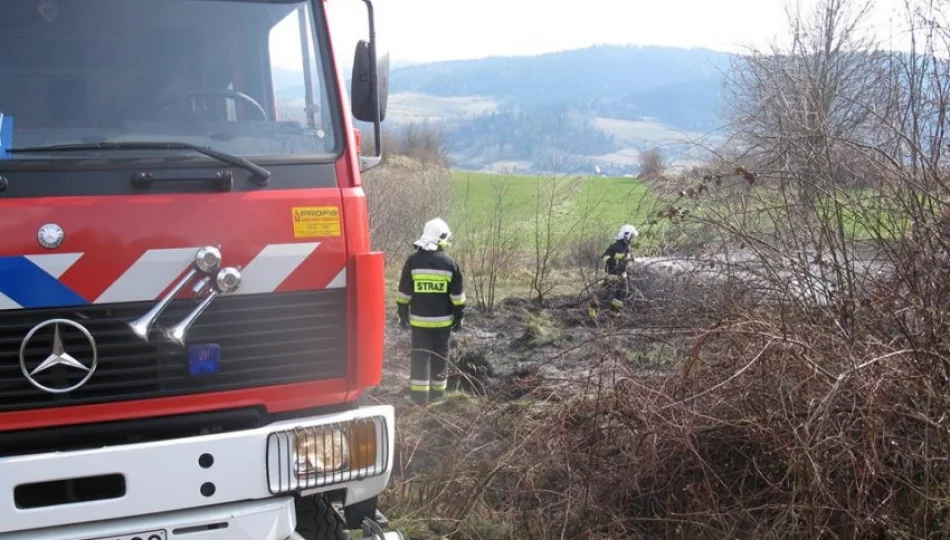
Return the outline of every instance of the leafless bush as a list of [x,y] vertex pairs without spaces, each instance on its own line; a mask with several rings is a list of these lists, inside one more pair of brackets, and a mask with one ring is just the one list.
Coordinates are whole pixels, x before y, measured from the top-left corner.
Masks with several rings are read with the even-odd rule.
[[638,159],[640,169],[639,173],[642,178],[657,178],[661,176],[665,173],[667,167],[666,158],[661,149],[654,147],[640,153]]
[[[406,125],[383,125],[381,139],[383,150],[383,164],[392,156],[409,157],[419,162],[427,165],[432,164],[439,166],[446,167],[450,166],[446,145],[444,126],[440,123],[433,123],[426,120],[420,122],[413,121]],[[362,133],[361,155],[372,155],[375,150],[375,144],[372,131]]]
[[[366,173],[364,183],[369,207],[370,229],[373,248],[394,255],[404,251],[420,233],[425,222],[439,216],[445,217],[449,204],[449,172],[443,130],[440,125],[425,122],[411,124],[403,128],[386,128],[381,135],[383,146],[383,161],[381,166]],[[363,152],[371,152],[373,144],[364,134]],[[390,257],[388,262],[393,263],[394,258]]]
[[[740,362],[724,361],[702,366],[688,363],[683,373],[658,382],[630,374],[610,390],[573,401],[532,422],[548,428],[523,446],[527,454],[513,461],[511,483],[526,487],[518,491],[518,505],[548,508],[546,523],[524,523],[539,538],[567,537],[589,538],[607,535],[695,538],[864,538],[901,536],[919,538],[942,529],[945,510],[941,501],[947,470],[945,459],[932,460],[949,448],[947,434],[930,414],[907,417],[900,395],[925,389],[900,356],[865,358],[861,368],[825,374],[808,362],[827,359],[826,343],[807,343],[766,335],[749,341],[747,333],[771,332],[773,328],[738,325],[721,334],[730,336],[715,346],[734,346],[747,356]],[[701,353],[716,341],[707,337]]]
[[557,285],[556,267],[566,254],[570,239],[582,229],[596,210],[596,204],[589,204],[571,215],[562,203],[584,182],[571,177],[557,175],[550,178],[538,177],[535,181],[533,219],[533,256],[531,262],[531,289],[533,297],[540,305]]
[[602,236],[588,233],[587,234],[577,235],[571,239],[568,248],[569,263],[582,283],[586,283],[595,279],[603,264],[601,256],[605,249],[605,243]]
[[[945,209],[947,161],[943,155],[950,90],[947,64],[925,54],[881,54],[857,36],[866,6],[839,0],[820,1],[817,18],[796,17],[794,50],[747,57],[737,71],[735,141],[754,154],[757,172],[740,165],[717,176],[716,189],[704,195],[704,210],[689,218],[715,232],[715,249],[686,271],[706,274],[711,263],[739,294],[717,307],[721,322],[700,338],[682,373],[659,386],[635,379],[609,408],[630,399],[618,414],[634,431],[650,435],[619,442],[589,436],[574,446],[605,446],[607,451],[588,460],[629,455],[631,489],[602,493],[604,517],[615,516],[620,503],[638,510],[618,525],[657,535],[815,538],[932,537],[947,532],[946,487],[950,479],[946,458],[950,443],[943,424],[949,413],[946,314],[950,308],[950,275],[946,262]],[[614,470],[616,462],[597,473],[598,487]],[[596,421],[592,410],[579,421]],[[650,447],[643,455],[628,448]],[[854,187],[875,186],[873,194]]]
[[421,122],[412,122],[402,128],[396,136],[396,143],[395,150],[397,154],[410,157],[424,164],[432,164],[445,167],[449,165],[446,149],[445,133],[444,126],[438,123],[433,123],[425,120]]
[[370,171],[365,175],[364,186],[367,196],[370,224],[370,233],[374,249],[386,251],[390,263],[409,247],[410,243],[420,235],[425,222],[439,216],[444,216],[448,206],[448,169],[432,164],[426,165],[405,156],[391,156],[384,165]]
[[511,273],[517,261],[520,230],[516,222],[517,216],[512,213],[512,203],[509,197],[510,191],[510,184],[502,182],[493,184],[492,198],[488,201],[490,208],[483,213],[471,196],[472,180],[468,179],[465,183],[464,193],[457,205],[456,214],[459,218],[458,236],[462,243],[458,250],[460,260],[466,279],[473,291],[476,305],[485,312],[493,312],[497,298],[499,281]]

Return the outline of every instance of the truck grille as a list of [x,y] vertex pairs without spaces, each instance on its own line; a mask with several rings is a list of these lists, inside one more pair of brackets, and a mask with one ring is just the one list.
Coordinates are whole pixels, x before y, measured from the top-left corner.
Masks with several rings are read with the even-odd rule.
[[[140,316],[153,306],[154,302],[36,310],[0,311],[0,412],[181,395],[320,380],[341,377],[346,375],[345,289],[292,293],[223,297],[215,300],[191,328],[186,339],[187,345],[218,344],[221,352],[220,369],[217,373],[190,375],[187,350],[155,337],[152,343],[145,343],[133,334],[125,323]],[[98,368],[85,385],[69,393],[53,394],[36,388],[23,376],[19,363],[19,352],[24,336],[37,324],[57,317],[81,323],[95,338],[98,350]],[[79,382],[85,374],[81,370],[57,366],[35,376],[41,384],[55,388],[64,388]],[[62,339],[66,352],[88,365],[92,355],[88,341],[76,332],[63,332]],[[30,340],[26,353],[34,365],[52,352],[52,334],[50,330]],[[191,300],[173,302],[162,315],[157,326],[173,326],[196,306]]]

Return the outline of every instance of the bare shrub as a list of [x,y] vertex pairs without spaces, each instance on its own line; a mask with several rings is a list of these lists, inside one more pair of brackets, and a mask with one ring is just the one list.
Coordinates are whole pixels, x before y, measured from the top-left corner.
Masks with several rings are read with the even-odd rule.
[[393,264],[397,254],[408,250],[411,242],[420,235],[425,222],[439,216],[444,216],[448,208],[449,187],[448,182],[449,170],[433,164],[425,165],[405,156],[391,156],[384,165],[368,171],[364,178],[364,185],[367,195],[370,223],[370,234],[374,249],[381,250],[390,255],[388,262]]
[[638,161],[640,169],[639,173],[642,178],[657,178],[662,176],[665,172],[667,168],[666,158],[660,148],[654,147],[640,153],[638,157]]
[[941,526],[939,506],[927,517],[928,496],[905,485],[926,486],[925,478],[938,479],[947,473],[945,463],[928,463],[927,453],[947,447],[947,434],[925,419],[906,418],[894,396],[922,388],[896,366],[847,372],[840,381],[823,375],[797,356],[825,358],[827,353],[811,346],[766,338],[750,342],[737,335],[721,344],[738,345],[747,356],[745,363],[717,362],[656,382],[628,373],[616,386],[557,407],[532,422],[548,428],[521,447],[527,452],[509,462],[509,483],[524,487],[517,492],[518,505],[550,508],[545,522],[522,521],[533,537],[597,538],[606,535],[697,538],[869,538],[900,530],[917,539]]
[[[420,121],[413,121],[405,125],[386,125],[382,126],[381,139],[383,150],[383,163],[391,156],[398,156],[409,157],[424,164],[432,164],[445,167],[450,165],[447,150],[444,126],[441,122]],[[375,142],[373,136],[372,125],[369,131],[361,131],[362,144],[361,155],[372,155],[375,150]]]
[[586,233],[588,234],[576,235],[570,239],[568,250],[568,257],[570,266],[576,273],[581,282],[587,283],[595,279],[603,264],[601,256],[605,249],[605,243],[600,235]]
[[570,244],[569,239],[582,229],[596,210],[596,204],[589,204],[571,213],[564,203],[583,182],[571,177],[556,175],[552,177],[538,177],[535,182],[533,196],[533,229],[530,288],[535,299],[540,306],[558,284],[558,274],[555,270],[564,257]]
[[402,128],[396,136],[395,152],[399,155],[408,156],[424,164],[432,164],[448,168],[449,162],[446,151],[445,130],[441,123],[432,123],[425,119],[421,122],[412,122]]
[[[399,258],[396,254],[409,249],[411,241],[418,237],[425,222],[436,217],[445,217],[450,201],[448,160],[442,126],[426,122],[412,123],[403,128],[386,128],[381,135],[383,146],[383,161],[380,167],[367,171],[364,177],[364,188],[367,194],[371,236],[373,248],[391,254],[387,262],[393,265]],[[368,154],[372,150],[373,141],[364,139],[363,152]]]
[[[392,156],[405,156],[405,154],[401,152],[399,136],[398,132],[390,128],[383,128],[381,136],[383,151],[382,161],[385,165]],[[364,152],[368,154],[372,151],[372,145],[367,143],[364,137],[364,148],[370,147]]]
[[472,194],[472,179],[465,180],[464,193],[458,203],[455,214],[459,219],[457,231],[461,244],[458,249],[459,261],[462,266],[466,280],[474,294],[475,304],[487,314],[494,310],[500,280],[510,274],[518,260],[520,230],[515,221],[516,216],[512,211],[513,204],[510,198],[510,184],[503,182],[493,183],[487,211],[479,207]]

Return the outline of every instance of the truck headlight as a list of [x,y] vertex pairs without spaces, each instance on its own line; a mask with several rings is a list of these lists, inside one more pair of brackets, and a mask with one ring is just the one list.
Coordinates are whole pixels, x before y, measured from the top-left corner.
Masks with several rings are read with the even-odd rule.
[[333,428],[331,429],[303,429],[295,434],[294,471],[299,478],[341,470],[347,465],[348,444],[343,429]]
[[385,417],[375,416],[346,422],[315,426],[304,426],[289,430],[271,433],[267,442],[267,474],[270,491],[274,494],[303,490],[385,474],[389,458],[387,423]]

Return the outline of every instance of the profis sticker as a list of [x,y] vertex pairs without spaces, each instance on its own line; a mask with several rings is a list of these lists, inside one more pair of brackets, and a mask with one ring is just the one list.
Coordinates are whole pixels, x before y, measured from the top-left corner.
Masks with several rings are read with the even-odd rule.
[[294,235],[296,238],[337,237],[341,235],[341,225],[339,208],[332,206],[322,206],[318,207],[292,207]]

